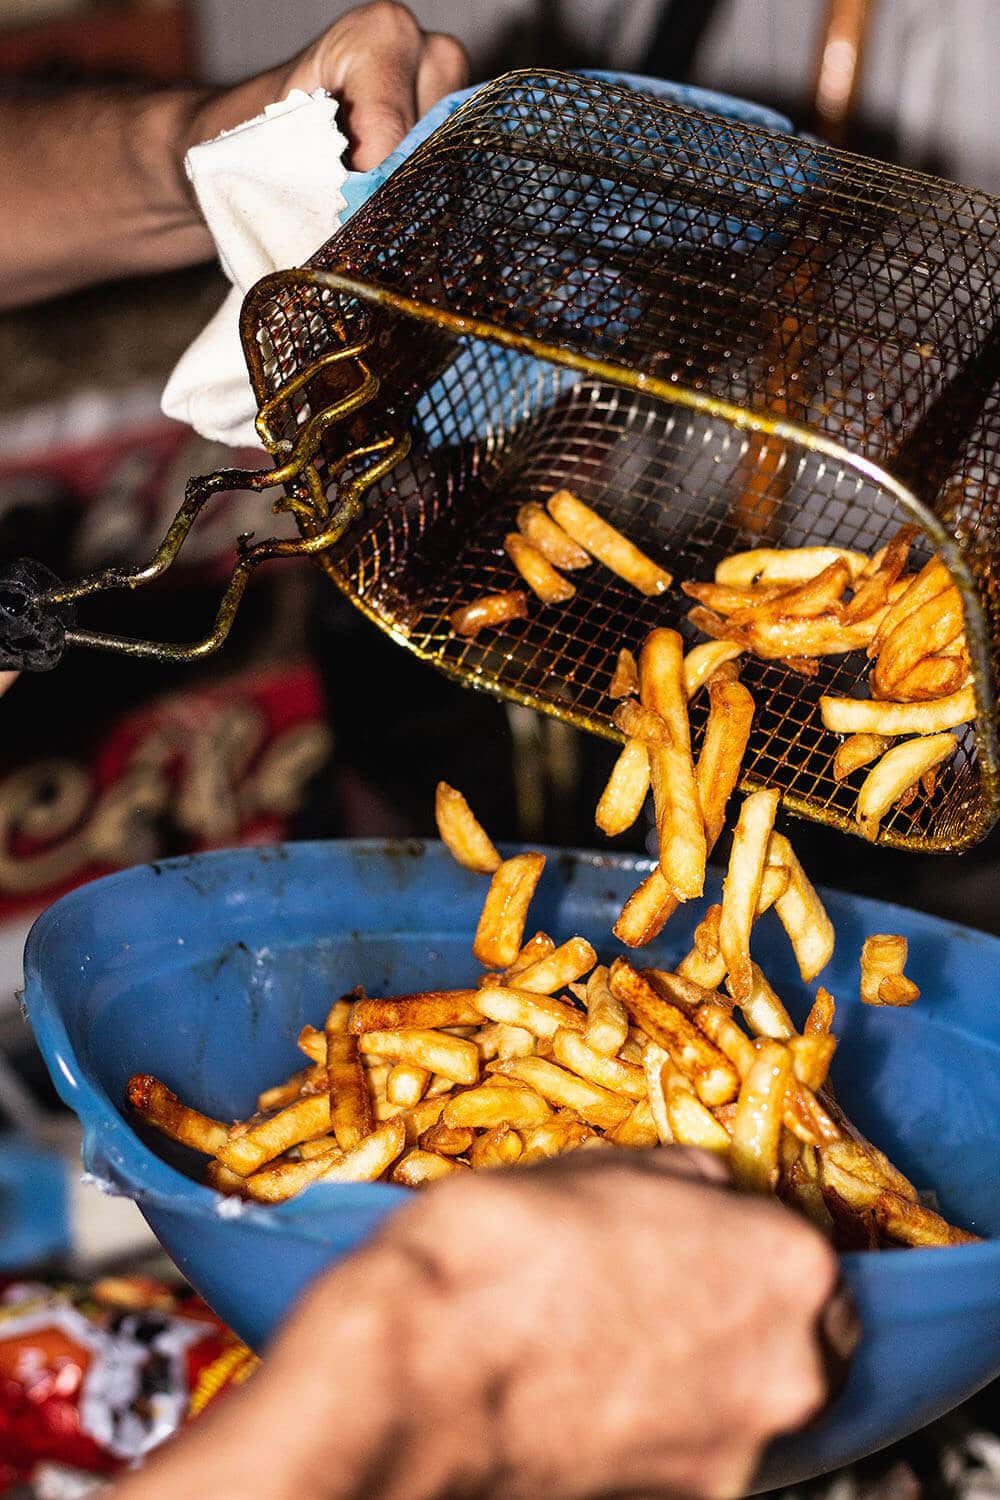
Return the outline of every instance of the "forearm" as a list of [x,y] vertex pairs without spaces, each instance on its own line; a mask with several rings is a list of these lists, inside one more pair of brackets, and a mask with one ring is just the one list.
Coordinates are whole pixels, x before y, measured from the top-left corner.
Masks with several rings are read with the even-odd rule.
[[378,1242],[347,1259],[306,1298],[290,1327],[250,1381],[163,1448],[139,1474],[114,1489],[115,1500],[175,1500],[178,1495],[193,1494],[207,1500],[367,1500],[375,1494],[395,1500],[426,1500],[449,1489],[451,1457],[425,1431],[424,1381],[414,1343],[423,1344],[428,1302],[435,1302],[435,1292],[408,1259]]
[[0,100],[0,175],[6,186],[6,212],[0,220],[0,306],[12,308],[104,280],[194,264],[213,256],[213,245],[186,180],[182,158],[189,146],[252,117],[277,95],[275,75],[263,75],[238,89],[217,95],[201,89],[85,88],[52,100]]

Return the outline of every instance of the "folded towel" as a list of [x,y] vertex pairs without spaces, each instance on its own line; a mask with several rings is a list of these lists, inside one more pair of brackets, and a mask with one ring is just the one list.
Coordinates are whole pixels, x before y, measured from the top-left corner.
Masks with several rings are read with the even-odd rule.
[[337,102],[322,90],[309,95],[297,90],[260,116],[189,151],[185,165],[224,270],[233,287],[217,314],[184,354],[168,380],[161,402],[164,413],[195,428],[203,437],[239,447],[260,445],[254,427],[256,408],[239,337],[239,312],[247,291],[265,274],[303,264],[337,229],[346,204],[341,191],[347,175],[343,160],[347,142],[336,125]]

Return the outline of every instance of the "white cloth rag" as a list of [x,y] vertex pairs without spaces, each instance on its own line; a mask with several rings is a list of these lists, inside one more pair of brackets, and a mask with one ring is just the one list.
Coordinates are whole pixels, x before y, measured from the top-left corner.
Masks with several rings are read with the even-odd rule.
[[166,384],[161,403],[164,414],[190,425],[204,437],[234,446],[260,446],[253,424],[257,409],[248,377],[239,334],[239,313],[245,294],[263,275],[300,265],[321,247],[338,227],[345,203],[341,190],[347,175],[343,160],[347,143],[336,124],[337,102],[322,90],[310,95],[295,89],[284,102],[268,107],[264,114],[189,151],[185,165],[206,222],[215,240],[222,268],[233,286],[222,307],[181,358]]

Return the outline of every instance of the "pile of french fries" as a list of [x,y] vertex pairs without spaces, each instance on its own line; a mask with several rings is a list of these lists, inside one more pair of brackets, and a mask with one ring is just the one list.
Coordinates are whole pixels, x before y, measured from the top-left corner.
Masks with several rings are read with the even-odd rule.
[[[673,577],[567,489],[552,493],[545,507],[533,502],[521,506],[517,514],[517,531],[506,535],[504,546],[509,560],[535,597],[543,604],[563,603],[575,596],[576,588],[564,573],[601,564],[645,596],[659,596],[669,589]],[[482,596],[452,612],[451,625],[456,634],[472,639],[483,629],[528,616],[528,600],[524,590],[508,590]]]
[[[841,782],[870,765],[856,798],[859,832],[873,840],[890,809],[934,794],[939,766],[955,753],[958,741],[951,731],[975,718],[975,701],[961,597],[941,559],[935,557],[915,573],[906,571],[917,528],[906,527],[873,555],[831,546],[754,550],[732,555],[718,564],[713,582],[682,582],[681,589],[696,601],[687,618],[716,644],[716,652],[696,659],[686,674],[688,697],[724,662],[746,653],[782,663],[805,676],[817,676],[819,658],[864,649],[872,662],[869,699],[820,698],[823,726],[844,738],[833,756],[833,777]],[[532,594],[546,606],[569,601],[577,590],[566,574],[599,562],[647,597],[661,595],[670,588],[673,577],[568,490],[558,490],[544,506],[529,502],[517,511],[517,530],[505,537],[506,554]],[[627,754],[599,812],[598,825],[610,834],[630,825],[643,774],[652,777],[655,797],[657,780],[684,755],[684,731],[664,707],[651,706],[670,731],[656,750],[649,720],[627,703],[614,720],[628,738]],[[464,638],[529,615],[528,593],[516,588],[480,597],[452,612],[452,629]],[[634,658],[624,651],[610,691],[617,698],[639,692]],[[633,909],[620,936],[630,943],[641,914]],[[642,898],[649,907],[664,894],[662,882],[654,881]],[[684,827],[696,831],[689,776]],[[688,841],[688,873],[699,864],[699,854]],[[684,867],[678,867],[679,898],[684,899]],[[692,875],[686,894],[699,894]]]
[[918,794],[933,795],[938,767],[954,754],[958,741],[949,731],[972,720],[976,711],[961,597],[942,561],[935,557],[916,573],[905,571],[916,530],[907,526],[873,556],[831,547],[756,550],[731,556],[718,565],[713,583],[682,583],[683,591],[698,601],[688,618],[706,634],[762,658],[780,661],[806,675],[816,675],[818,657],[864,649],[872,662],[869,700],[820,697],[823,726],[845,737],[834,755],[833,776],[842,781],[862,767],[872,765],[859,790],[856,810],[861,833],[873,839],[890,808],[910,803]]
[[[313,1183],[386,1180],[415,1188],[465,1171],[529,1163],[576,1150],[646,1148],[676,1142],[721,1154],[743,1190],[776,1193],[846,1248],[953,1245],[974,1239],[922,1204],[913,1185],[847,1122],[828,1085],[835,1001],[820,987],[801,1033],[750,953],[754,924],[771,905],[788,932],[802,978],[813,980],[833,953],[833,928],[787,839],[773,828],[778,795],[764,790],[748,796],[740,809],[722,901],[704,912],[691,950],[672,971],[638,966],[621,955],[606,966],[582,934],[559,943],[541,930],[526,940],[528,912],[546,862],[538,851],[502,858],[460,792],[441,783],[435,811],[442,839],[459,863],[490,878],[471,950],[482,970],[468,988],[372,998],[357,990],[333,1003],[322,1030],[307,1025],[298,1039],[309,1065],[260,1095],[254,1117],[228,1125],[183,1104],[163,1082],[141,1073],[128,1080],[126,1103],[147,1124],[209,1157],[205,1177],[218,1192],[264,1203],[285,1201]],[[742,687],[703,647],[684,662],[675,632],[653,631],[636,663],[622,663],[621,697],[647,716],[633,725],[656,796],[667,863],[656,868],[655,901],[639,890],[626,905],[661,920],[663,899],[674,909],[702,881],[704,852],[715,841],[750,726]],[[881,934],[867,943],[861,981],[874,1004],[908,1004],[917,991],[904,976],[905,940]],[[707,681],[712,698],[710,730],[696,768],[681,741],[688,688]]]

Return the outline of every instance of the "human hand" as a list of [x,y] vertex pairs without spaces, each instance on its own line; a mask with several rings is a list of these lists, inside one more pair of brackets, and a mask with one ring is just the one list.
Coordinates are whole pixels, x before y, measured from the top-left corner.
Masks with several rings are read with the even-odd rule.
[[363,172],[377,165],[394,149],[412,127],[440,98],[466,85],[469,69],[464,49],[451,35],[424,32],[408,8],[391,0],[373,0],[348,12],[293,60],[202,102],[185,135],[184,150],[260,113],[266,105],[283,99],[293,90],[325,89],[339,99],[341,125],[350,140],[352,167]]
[[857,1335],[850,1306],[837,1290],[837,1259],[813,1229],[771,1200],[737,1195],[722,1186],[724,1171],[714,1160],[675,1147],[641,1156],[580,1153],[536,1168],[469,1176],[437,1184],[404,1208],[370,1244],[319,1281],[303,1301],[252,1382],[165,1451],[123,1494],[122,1500],[154,1500],[196,1489],[205,1500],[238,1493],[250,1500],[340,1500],[344,1497],[419,1500],[473,1493],[485,1500],[576,1500],[599,1495],[734,1497],[744,1492],[767,1441],[815,1417],[831,1393],[829,1347],[843,1369]]

